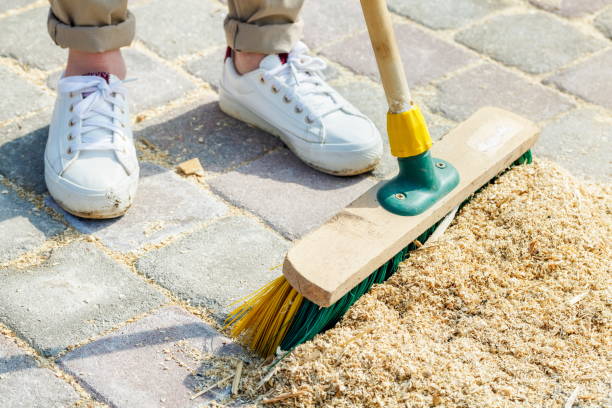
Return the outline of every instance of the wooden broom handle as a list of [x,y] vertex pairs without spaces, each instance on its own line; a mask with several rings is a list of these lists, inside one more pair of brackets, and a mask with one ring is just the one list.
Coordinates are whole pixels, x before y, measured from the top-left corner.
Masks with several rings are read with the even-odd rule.
[[411,108],[411,97],[397,43],[392,23],[390,14],[387,8],[386,0],[361,0],[361,5],[368,29],[369,34],[377,62],[383,85],[389,106],[390,112],[395,113],[405,112]]

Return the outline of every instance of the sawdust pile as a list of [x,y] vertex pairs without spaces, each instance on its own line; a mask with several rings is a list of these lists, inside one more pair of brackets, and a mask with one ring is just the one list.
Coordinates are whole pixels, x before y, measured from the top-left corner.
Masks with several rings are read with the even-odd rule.
[[611,356],[610,337],[610,244],[612,240],[610,187],[583,185],[552,163],[541,160],[530,166],[520,166],[505,174],[464,207],[453,225],[439,242],[416,251],[391,280],[375,288],[357,303],[338,326],[297,349],[282,365],[272,381],[273,395],[295,392],[297,396],[283,401],[287,406],[392,407],[559,407],[564,405],[573,393],[577,394],[576,407],[600,407],[609,404]]

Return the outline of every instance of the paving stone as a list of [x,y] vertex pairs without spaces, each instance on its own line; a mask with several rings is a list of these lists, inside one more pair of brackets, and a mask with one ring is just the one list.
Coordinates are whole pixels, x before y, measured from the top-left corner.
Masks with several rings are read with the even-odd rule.
[[201,57],[198,58],[187,63],[185,67],[190,73],[200,78],[211,85],[213,89],[218,90],[221,77],[222,77],[223,63],[226,47],[222,46]]
[[44,162],[43,158],[48,132],[48,124],[52,113],[46,110],[26,119],[20,119],[0,128],[0,173],[24,189],[40,194],[46,191],[44,176]]
[[418,0],[389,0],[389,6],[392,11],[410,18],[434,29],[448,29],[461,27],[474,20],[484,17],[490,13],[505,8],[513,3],[508,0],[430,0],[425,2]]
[[561,22],[549,15],[540,12],[531,14],[503,15],[493,18],[482,25],[478,25],[457,34],[456,40],[507,65],[517,67],[527,72],[537,74],[548,72],[559,68],[584,55],[595,51],[605,46],[605,42],[584,34],[569,24]]
[[35,359],[18,348],[12,339],[0,334],[0,406],[8,408],[63,408],[75,405],[80,398],[76,391],[70,386],[57,377],[48,369],[40,368]]
[[591,181],[609,183],[612,177],[612,118],[590,109],[579,109],[561,117],[548,125],[543,129],[538,142],[534,150],[537,156],[545,157],[558,162],[576,176]]
[[138,37],[148,46],[163,57],[173,59],[183,55],[191,54],[208,48],[225,44],[225,35],[223,29],[223,20],[227,12],[224,8],[214,5],[214,2],[197,0],[182,0],[178,2],[171,2],[164,0],[154,0],[141,6],[135,7],[134,11],[138,18]]
[[[347,82],[341,79],[336,82],[329,83],[335,88],[364,114],[370,118],[375,124],[379,130],[382,136],[384,147],[384,156],[380,163],[373,173],[377,177],[382,178],[398,170],[396,158],[390,154],[386,129],[386,114],[388,110],[388,106],[384,92],[381,86],[375,86],[374,84],[364,81],[355,81]],[[452,127],[452,124],[440,117],[429,112],[426,106],[415,96],[414,96],[422,110],[428,124],[431,136],[434,141],[441,139]]]
[[275,268],[280,265],[288,248],[288,243],[250,218],[244,217],[231,217],[222,219],[195,233],[185,236],[165,247],[149,252],[137,262],[138,270],[179,296],[194,305],[204,306],[218,317],[223,320],[231,309],[230,304],[240,299],[279,276],[279,270]]
[[156,244],[167,238],[182,232],[187,231],[206,221],[225,214],[228,210],[226,205],[202,188],[161,167],[148,163],[141,163],[141,174],[138,193],[132,206],[125,216],[110,220],[91,220],[75,217],[62,210],[50,197],[46,203],[63,214],[67,221],[80,232],[98,237],[109,248],[123,252],[134,251],[146,245]]
[[[133,114],[143,110],[162,105],[181,96],[195,88],[195,84],[185,75],[133,48],[124,48],[122,52],[128,68],[128,78],[135,78],[136,80],[125,85],[129,92],[130,104],[130,109]],[[56,90],[58,81],[62,71],[60,70],[50,74],[46,84],[52,89]]]
[[612,39],[612,7],[602,13],[596,18],[595,22],[595,26],[603,33],[609,38]]
[[3,13],[8,11],[12,9],[16,9],[24,7],[30,4],[35,2],[37,0],[5,0],[1,2],[0,3],[0,13]]
[[145,138],[170,154],[170,159],[177,163],[197,157],[207,172],[221,172],[257,158],[266,152],[282,146],[282,142],[277,138],[226,115],[219,109],[217,99],[210,98],[195,105],[180,108],[159,119],[141,123],[142,130],[137,133],[137,137]]
[[566,17],[578,17],[583,15],[592,13],[602,8],[607,5],[612,4],[612,0],[530,0],[530,3],[545,10],[553,12]]
[[15,15],[4,18],[0,24],[0,56],[15,58],[20,62],[33,67],[44,70],[49,70],[58,67],[66,62],[67,52],[54,44],[47,32],[47,25],[48,7],[40,7]]
[[162,295],[138,278],[126,267],[118,263],[89,243],[77,242],[52,251],[50,258],[39,266],[18,270],[14,269],[0,270],[0,319],[26,339],[43,354],[48,356],[55,355],[70,345],[77,344],[139,314],[144,313],[167,301]]
[[[0,66],[0,78],[2,78],[2,85],[0,88],[0,122],[49,106],[53,103],[53,98],[11,71],[7,67]],[[2,37],[0,33],[0,43]]]
[[463,121],[480,108],[486,106],[494,106],[512,111],[537,122],[545,120],[570,109],[573,105],[567,98],[549,89],[528,82],[510,72],[491,64],[485,64],[466,71],[437,85],[437,96],[428,98],[426,102],[434,112],[456,121]]
[[301,17],[304,21],[304,42],[310,47],[314,49],[318,49],[333,41],[340,39],[349,35],[366,29],[365,23],[359,2],[351,0],[308,0],[305,5],[301,13]]
[[372,179],[361,177],[336,177],[324,174],[308,167],[286,149],[282,149],[212,180],[209,183],[213,189],[236,205],[248,209],[261,217],[284,235],[291,239],[297,238],[321,224],[359,196],[375,183]]
[[560,89],[575,94],[588,101],[612,109],[612,50],[591,58],[577,65],[567,69],[556,75],[544,82],[555,84]]
[[49,238],[63,231],[65,228],[61,223],[54,220],[46,214],[41,212],[30,203],[21,199],[13,192],[0,183],[0,232],[0,263],[6,262],[15,258],[29,251],[34,250],[39,247]]
[[241,348],[192,315],[177,307],[165,307],[151,315],[128,325],[104,337],[68,353],[58,361],[60,366],[79,379],[82,384],[99,399],[115,408],[200,407],[210,401],[223,399],[229,395],[231,385],[224,385],[193,400],[192,396],[206,385],[220,379],[208,374],[213,356],[242,356]]
[[[474,61],[474,57],[459,48],[442,41],[414,26],[406,24],[395,25],[397,36],[403,40],[398,43],[404,64],[408,69],[408,81],[411,86],[426,84],[432,80],[458,69]],[[326,57],[347,67],[358,73],[369,76],[376,80],[380,79],[368,34],[362,33],[325,48],[321,51]]]

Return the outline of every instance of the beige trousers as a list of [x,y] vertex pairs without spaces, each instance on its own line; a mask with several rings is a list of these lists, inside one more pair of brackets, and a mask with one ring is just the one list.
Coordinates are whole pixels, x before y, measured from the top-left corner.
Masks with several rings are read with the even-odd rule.
[[[57,45],[66,48],[71,48],[87,52],[100,52],[116,49],[131,44],[135,34],[135,17],[127,8],[127,0],[49,0],[51,5],[48,21],[48,32]],[[253,52],[270,53],[288,52],[301,36],[302,23],[298,18],[304,0],[228,0],[229,12],[225,20],[224,25],[228,45],[236,50]],[[183,1],[181,0],[165,0],[169,1]]]

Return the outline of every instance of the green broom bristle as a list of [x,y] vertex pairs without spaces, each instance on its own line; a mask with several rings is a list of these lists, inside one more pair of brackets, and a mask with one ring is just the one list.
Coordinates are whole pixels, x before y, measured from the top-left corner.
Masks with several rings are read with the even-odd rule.
[[[286,319],[291,319],[287,330],[280,344],[282,350],[290,351],[297,346],[313,338],[318,334],[327,330],[335,325],[358,299],[371,289],[372,285],[382,283],[392,276],[397,270],[402,262],[410,256],[410,252],[418,248],[413,242],[375,271],[363,281],[331,306],[323,308],[305,298],[299,298],[300,303],[294,317],[286,316]],[[250,310],[254,312],[256,307],[261,307],[262,303],[269,302],[269,295],[251,298],[249,310],[245,311],[245,305],[240,307],[230,315],[233,320],[227,325],[231,325],[244,318]],[[530,163],[533,159],[531,151],[527,151],[509,167]],[[435,230],[442,220],[440,220],[417,238],[420,243],[425,243]],[[258,352],[268,355],[273,354],[275,346],[267,344],[256,348]],[[291,303],[283,300],[272,306],[273,313],[279,313]],[[251,327],[247,329],[248,322],[240,326],[243,326],[232,332],[237,336],[257,328]],[[271,342],[274,337],[274,333],[268,333],[261,336],[263,342]],[[460,205],[464,205],[471,199],[471,195]],[[479,191],[495,180],[495,178],[478,190]],[[266,316],[262,321],[270,320],[270,316]]]

